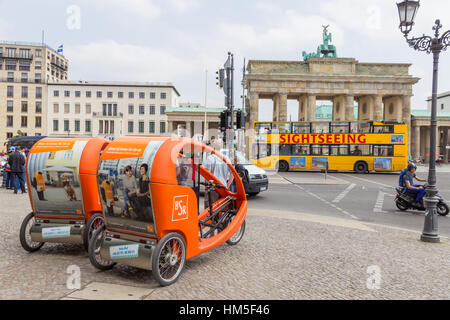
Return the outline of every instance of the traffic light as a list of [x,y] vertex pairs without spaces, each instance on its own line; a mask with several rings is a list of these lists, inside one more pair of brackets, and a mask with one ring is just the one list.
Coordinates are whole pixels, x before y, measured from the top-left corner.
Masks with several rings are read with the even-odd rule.
[[217,79],[216,86],[217,84],[219,88],[223,88],[224,86],[225,74],[225,70],[223,69],[218,69],[220,70],[216,71],[216,81]]
[[222,131],[225,131],[227,129],[228,125],[228,110],[225,110],[221,112],[219,117],[220,119],[220,125],[219,129]]
[[242,110],[237,110],[236,113],[236,127],[237,129],[241,129],[241,128],[245,127],[245,121],[244,112],[243,114]]

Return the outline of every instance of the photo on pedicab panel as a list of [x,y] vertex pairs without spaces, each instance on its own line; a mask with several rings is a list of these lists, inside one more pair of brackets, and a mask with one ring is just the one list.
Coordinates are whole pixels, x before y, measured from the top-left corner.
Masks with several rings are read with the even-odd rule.
[[51,151],[52,147],[47,148],[48,152],[34,153],[30,155],[28,170],[29,185],[31,186],[31,192],[33,204],[36,211],[42,214],[67,215],[83,215],[82,193],[80,186],[80,158],[87,141],[75,141],[69,147],[64,150],[58,150],[62,146],[55,146],[54,151]]
[[160,142],[151,142],[144,152],[143,157],[126,158],[101,161],[98,173],[98,183],[103,212],[104,212],[107,225],[113,228],[124,229],[131,231],[149,233],[155,233],[150,180],[151,165]]

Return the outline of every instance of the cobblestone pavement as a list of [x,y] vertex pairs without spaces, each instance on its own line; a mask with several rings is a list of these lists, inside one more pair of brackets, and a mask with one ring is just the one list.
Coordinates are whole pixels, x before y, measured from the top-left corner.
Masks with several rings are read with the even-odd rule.
[[[251,209],[247,221],[247,230],[242,241],[236,246],[223,245],[211,251],[189,260],[180,279],[170,287],[160,288],[149,271],[118,265],[106,272],[99,272],[90,264],[87,254],[81,245],[61,244],[47,244],[39,251],[31,254],[24,251],[19,243],[19,230],[22,219],[31,211],[27,195],[15,195],[0,189],[0,274],[0,299],[59,299],[67,297],[75,291],[66,288],[68,265],[79,265],[81,272],[81,289],[94,282],[124,285],[150,289],[144,299],[450,299],[450,245],[448,239],[442,238],[441,244],[429,244],[419,241],[419,233],[373,225],[362,228],[342,220],[321,218],[319,222],[300,213],[268,213]],[[366,271],[369,266],[379,266],[381,273],[380,289],[371,290],[367,288],[367,282],[371,275]]]

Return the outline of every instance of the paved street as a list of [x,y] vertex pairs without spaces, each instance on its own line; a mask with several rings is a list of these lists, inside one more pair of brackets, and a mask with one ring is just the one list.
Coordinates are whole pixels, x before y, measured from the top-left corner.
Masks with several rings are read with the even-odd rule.
[[[159,287],[149,271],[118,265],[106,272],[99,272],[90,264],[87,254],[81,245],[61,244],[47,244],[39,251],[31,254],[24,251],[19,242],[19,230],[22,219],[31,210],[27,195],[12,195],[12,191],[0,190],[0,223],[0,257],[0,299],[238,299],[450,299],[449,281],[450,275],[450,245],[448,237],[442,237],[440,244],[429,244],[418,241],[423,224],[423,214],[410,212],[401,213],[396,210],[390,189],[396,182],[399,175],[387,174],[356,175],[351,173],[330,173],[324,185],[324,174],[289,172],[270,176],[270,190],[250,199],[246,233],[241,243],[233,247],[226,245],[189,260],[179,281],[173,285],[165,288]],[[80,268],[81,290],[67,288],[68,267],[74,265]],[[445,198],[450,199],[449,172],[438,172],[439,187]],[[441,235],[450,235],[449,218],[439,218]],[[382,203],[378,195],[385,192]],[[379,279],[373,272],[379,270]]]

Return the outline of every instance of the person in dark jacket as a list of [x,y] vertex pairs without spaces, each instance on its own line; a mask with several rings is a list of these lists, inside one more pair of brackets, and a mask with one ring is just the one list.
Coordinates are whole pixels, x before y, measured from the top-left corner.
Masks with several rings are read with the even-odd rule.
[[8,160],[9,163],[11,167],[13,185],[14,189],[14,193],[17,194],[18,188],[18,186],[16,182],[16,177],[18,178],[20,186],[22,193],[26,193],[25,186],[25,182],[23,177],[25,162],[25,158],[22,153],[18,151],[15,147],[11,147],[11,151],[13,151]]

